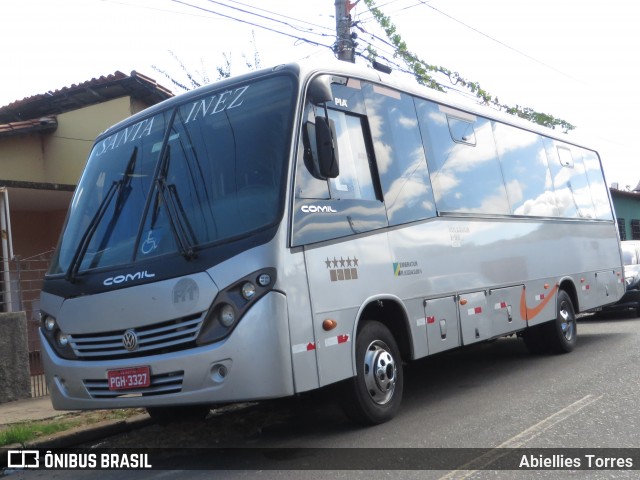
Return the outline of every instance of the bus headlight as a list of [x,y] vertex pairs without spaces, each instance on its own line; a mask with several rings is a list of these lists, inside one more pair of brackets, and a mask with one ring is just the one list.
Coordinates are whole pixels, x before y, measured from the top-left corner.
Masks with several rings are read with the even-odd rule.
[[272,268],[267,268],[248,275],[219,292],[210,308],[206,316],[196,343],[200,345],[211,343],[219,340],[229,335],[248,310],[262,297],[272,290],[276,280],[276,270]]
[[47,316],[44,321],[43,323],[45,328],[47,332],[53,332],[57,327],[56,321],[53,317]]
[[50,345],[61,358],[68,359],[75,359],[77,358],[70,344],[71,337],[62,331],[59,326],[55,317],[42,312],[40,322],[42,332]]
[[256,288],[252,283],[248,282],[242,285],[242,295],[245,300],[250,300],[254,297],[256,292]]
[[219,320],[222,325],[228,328],[232,326],[236,319],[235,309],[229,304],[225,304],[221,306],[219,313]]

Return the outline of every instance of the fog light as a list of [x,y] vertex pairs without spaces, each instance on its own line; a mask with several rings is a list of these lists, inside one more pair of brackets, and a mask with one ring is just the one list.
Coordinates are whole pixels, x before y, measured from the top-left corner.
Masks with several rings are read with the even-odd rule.
[[269,274],[263,273],[258,277],[257,281],[260,286],[264,287],[268,286],[271,282],[271,277]]
[[245,300],[250,300],[254,297],[256,293],[256,289],[254,285],[252,283],[248,282],[242,286],[242,295]]
[[57,336],[57,341],[59,346],[61,347],[65,347],[68,345],[69,341],[69,337],[61,332],[59,332]]
[[219,319],[222,325],[226,327],[230,327],[234,323],[236,318],[235,311],[232,306],[228,304],[224,304],[220,309],[219,315]]
[[56,327],[56,320],[52,317],[46,317],[45,321],[44,322],[44,326],[47,331],[52,332]]

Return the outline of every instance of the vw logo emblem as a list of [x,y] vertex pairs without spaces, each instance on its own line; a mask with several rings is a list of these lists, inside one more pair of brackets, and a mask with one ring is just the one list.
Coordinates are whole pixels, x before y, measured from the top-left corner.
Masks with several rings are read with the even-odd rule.
[[122,339],[122,343],[125,349],[129,351],[135,351],[138,347],[138,339],[137,335],[134,330],[131,329],[126,331],[123,335]]

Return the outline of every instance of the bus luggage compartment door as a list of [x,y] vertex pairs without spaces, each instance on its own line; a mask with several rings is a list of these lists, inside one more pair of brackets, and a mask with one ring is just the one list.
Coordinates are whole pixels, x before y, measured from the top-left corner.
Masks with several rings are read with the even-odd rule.
[[458,315],[454,296],[425,300],[424,304],[428,349],[429,356],[430,355],[460,346],[460,341]]
[[487,299],[489,314],[492,318],[492,332],[493,336],[508,334],[526,327],[526,318],[522,318],[520,308],[520,302],[523,289],[522,285],[510,287],[494,289],[490,290]]
[[466,293],[459,295],[458,304],[463,345],[466,345],[489,339],[493,336],[492,320],[488,308],[487,295],[485,291]]
[[[624,278],[618,275],[614,269],[600,271],[595,273],[596,283],[596,298],[593,299],[598,306],[603,304],[612,303],[618,300],[624,293]],[[586,308],[581,303],[581,310]]]

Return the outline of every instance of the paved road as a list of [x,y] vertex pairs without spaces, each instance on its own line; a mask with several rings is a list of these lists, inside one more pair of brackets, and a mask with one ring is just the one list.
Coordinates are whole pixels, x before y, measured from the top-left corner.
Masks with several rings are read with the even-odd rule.
[[[204,423],[163,426],[153,425],[132,433],[110,438],[88,447],[116,448],[165,447],[247,447],[306,448],[275,459],[286,468],[295,468],[302,464],[295,454],[305,456],[312,467],[336,468],[345,454],[333,455],[325,448],[339,448],[360,465],[388,463],[389,469],[398,464],[397,456],[406,456],[409,463],[418,465],[415,455],[431,455],[438,448],[476,448],[485,450],[467,452],[477,461],[463,471],[328,471],[316,470],[275,472],[256,464],[260,471],[228,471],[215,473],[217,478],[343,478],[577,478],[637,478],[640,471],[601,470],[591,471],[488,471],[481,468],[485,463],[499,460],[492,448],[555,448],[567,458],[593,453],[599,458],[603,448],[613,448],[607,454],[623,456],[622,448],[640,448],[640,319],[633,317],[597,318],[584,316],[578,324],[579,336],[577,349],[569,355],[530,356],[520,340],[511,337],[426,359],[408,366],[406,370],[404,402],[399,415],[390,423],[367,429],[358,428],[349,423],[333,400],[337,392],[331,389],[303,399],[262,404],[211,418]],[[100,471],[96,472],[73,472],[72,478],[173,478],[177,474],[158,471],[136,472]],[[11,478],[69,479],[69,472],[17,472]],[[182,467],[185,461],[196,464],[208,455],[206,451],[191,450],[177,459],[173,466]],[[212,472],[180,471],[179,478],[211,478]],[[345,448],[392,448],[392,456],[375,449],[359,454]],[[640,458],[634,458],[634,465],[640,470]],[[577,453],[569,448],[584,448]],[[399,450],[405,448],[426,450]]]

